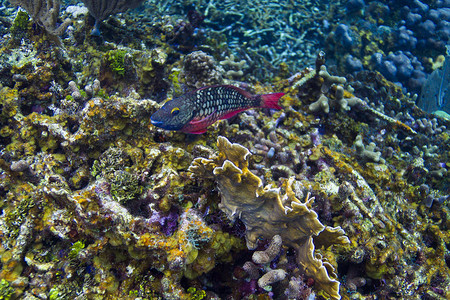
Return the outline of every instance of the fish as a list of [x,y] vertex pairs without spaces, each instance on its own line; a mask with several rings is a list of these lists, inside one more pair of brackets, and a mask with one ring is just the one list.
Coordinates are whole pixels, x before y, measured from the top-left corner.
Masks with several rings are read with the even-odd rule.
[[260,107],[260,108],[283,109],[277,102],[285,93],[280,93],[262,94],[254,95],[249,92],[237,87],[230,85],[214,85],[200,88],[168,101],[150,117],[153,125],[166,130],[179,131],[186,133],[197,134],[202,134],[207,131],[207,127],[219,120],[229,119],[239,113],[248,109]]
[[431,113],[435,113],[440,110],[450,114],[450,45],[446,45],[447,51],[445,58],[444,64],[442,69],[436,69],[430,74],[425,82],[422,87],[421,93],[418,99],[417,104],[421,109],[427,112]]

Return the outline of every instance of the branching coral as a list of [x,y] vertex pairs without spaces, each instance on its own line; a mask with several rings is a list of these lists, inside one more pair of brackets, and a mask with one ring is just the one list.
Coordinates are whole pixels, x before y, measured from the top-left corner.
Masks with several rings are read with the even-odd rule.
[[[344,88],[343,86],[347,81],[345,77],[334,76],[329,74],[327,70],[325,65],[321,65],[318,75],[324,79],[323,83],[321,87],[321,94],[318,100],[309,105],[309,110],[313,112],[322,111],[328,114],[330,110],[330,106],[336,106],[343,110],[350,110],[350,107],[354,106],[358,104],[364,104],[364,101],[356,97],[346,97],[344,92]],[[335,92],[334,97],[330,97],[326,96],[327,93],[334,88]]]
[[226,56],[224,61],[220,61],[220,65],[222,65],[227,70],[225,74],[226,77],[231,79],[236,78],[241,78],[244,74],[244,69],[248,69],[248,65],[245,60],[243,60],[237,61],[233,54],[229,55],[231,56]]
[[356,149],[358,157],[359,157],[363,160],[374,162],[377,162],[384,163],[384,159],[382,158],[381,157],[381,152],[377,151],[375,151],[376,146],[374,142],[369,144],[370,145],[364,146],[361,135],[358,135],[355,140],[354,145]]
[[218,137],[218,144],[219,154],[211,158],[196,158],[190,166],[189,171],[199,178],[213,177],[217,183],[221,196],[221,202],[219,206],[232,221],[238,218],[246,225],[246,242],[249,249],[256,248],[259,238],[271,239],[274,235],[279,235],[286,246],[295,248],[297,255],[297,262],[306,275],[314,278],[317,288],[332,298],[339,299],[339,283],[336,278],[332,265],[323,261],[320,256],[314,253],[313,236],[327,235],[328,245],[339,243],[349,243],[343,232],[339,227],[335,228],[326,227],[320,223],[315,212],[310,208],[314,198],[307,198],[304,203],[297,199],[291,187],[293,179],[286,181],[283,186],[284,193],[269,186],[264,187],[260,178],[248,170],[250,153],[246,148],[238,144],[232,144],[224,137]]

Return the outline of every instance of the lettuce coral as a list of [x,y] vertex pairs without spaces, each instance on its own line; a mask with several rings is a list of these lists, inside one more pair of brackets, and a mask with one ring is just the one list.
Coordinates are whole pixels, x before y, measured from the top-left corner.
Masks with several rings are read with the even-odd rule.
[[250,153],[248,149],[238,144],[232,144],[224,137],[219,137],[217,144],[220,153],[209,158],[196,158],[188,169],[197,178],[213,178],[217,183],[221,196],[220,207],[232,221],[238,218],[246,225],[246,240],[248,249],[255,249],[260,238],[270,239],[275,235],[280,235],[285,246],[295,248],[297,262],[307,276],[314,278],[316,287],[333,299],[340,299],[339,290],[339,283],[336,279],[333,266],[327,262],[323,261],[319,254],[315,254],[314,236],[321,240],[320,235],[326,235],[330,244],[349,243],[349,241],[340,227],[333,228],[323,225],[318,219],[318,215],[310,208],[314,198],[308,198],[303,202],[296,198],[291,186],[294,179],[287,180],[283,186],[284,194],[279,188],[275,189],[268,186],[264,187],[260,178],[248,170]]

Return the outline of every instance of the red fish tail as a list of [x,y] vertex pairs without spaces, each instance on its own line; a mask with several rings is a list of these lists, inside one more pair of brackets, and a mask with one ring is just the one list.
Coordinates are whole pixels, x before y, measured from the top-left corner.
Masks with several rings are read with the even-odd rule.
[[268,94],[260,95],[261,99],[261,107],[266,108],[276,109],[279,110],[283,108],[278,104],[279,99],[286,94],[284,93],[270,93],[272,94]]

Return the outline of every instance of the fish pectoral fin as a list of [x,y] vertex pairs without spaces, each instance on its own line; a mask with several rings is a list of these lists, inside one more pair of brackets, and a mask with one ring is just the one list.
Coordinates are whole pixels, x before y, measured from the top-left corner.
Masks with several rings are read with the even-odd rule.
[[205,121],[206,118],[203,118],[199,119],[192,119],[189,123],[189,124],[194,125],[200,124]]
[[200,124],[209,120],[213,118],[217,110],[213,110],[215,111],[205,117],[199,118],[193,118],[189,123],[189,124],[194,125]]
[[223,120],[228,119],[243,111],[247,110],[247,108],[243,109],[239,109],[228,113],[219,118],[219,120]]

